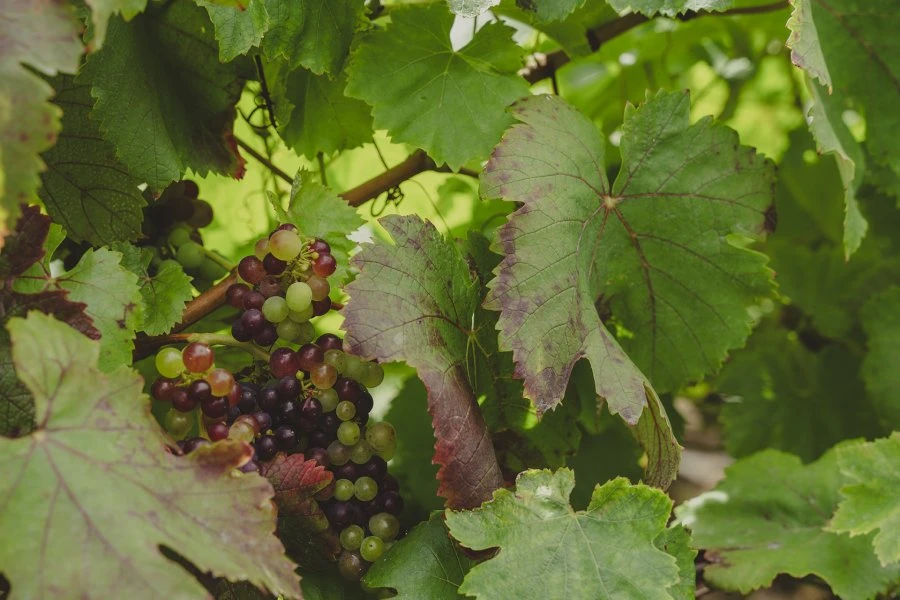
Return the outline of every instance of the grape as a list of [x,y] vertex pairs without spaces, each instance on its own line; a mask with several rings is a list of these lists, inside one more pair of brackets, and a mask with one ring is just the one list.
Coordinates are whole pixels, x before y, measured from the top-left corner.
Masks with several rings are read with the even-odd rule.
[[259,411],[252,414],[253,417],[256,421],[259,427],[259,431],[264,432],[268,431],[272,427],[273,423],[272,417],[268,412]]
[[261,260],[255,256],[245,256],[240,262],[238,266],[238,273],[243,280],[252,285],[258,284],[266,274],[266,271]]
[[268,239],[264,238],[257,241],[254,247],[254,254],[259,260],[263,260],[269,252],[268,247]]
[[373,362],[366,363],[366,372],[360,382],[368,388],[376,387],[381,384],[384,378],[384,373],[382,368],[377,364]]
[[288,306],[291,311],[300,313],[306,310],[311,305],[312,299],[312,291],[309,285],[304,282],[294,282],[286,290],[285,298]]
[[335,484],[335,488],[334,497],[340,501],[348,501],[354,496],[355,490],[354,483],[348,479],[338,479]]
[[350,459],[350,448],[336,440],[328,446],[327,451],[331,464],[336,465],[342,465],[347,463]]
[[285,269],[288,264],[284,261],[277,258],[271,254],[267,254],[263,259],[263,266],[269,275],[280,275]]
[[314,430],[309,433],[308,439],[310,446],[317,447],[327,447],[334,438],[334,436],[320,430]]
[[321,301],[314,301],[312,304],[313,312],[313,316],[320,316],[325,314],[331,309],[332,303],[330,298],[326,298]]
[[209,384],[213,396],[220,397],[227,396],[231,390],[235,382],[234,378],[228,370],[220,368],[215,368],[206,376],[206,380]]
[[167,242],[176,249],[189,242],[191,230],[186,227],[179,227],[172,230],[167,237]]
[[151,386],[151,394],[154,399],[163,402],[171,402],[173,393],[176,387],[176,380],[164,378],[157,378]]
[[272,345],[278,340],[278,333],[275,325],[268,323],[253,337],[254,343],[265,348]]
[[176,260],[186,269],[195,269],[199,268],[205,258],[205,254],[202,247],[197,242],[189,241],[179,247],[175,255]]
[[373,515],[368,522],[368,527],[372,534],[380,538],[385,542],[393,540],[399,533],[400,526],[399,522],[395,516],[385,512]]
[[404,505],[404,501],[398,492],[394,491],[389,491],[384,493],[382,498],[385,512],[387,512],[393,515],[398,515],[402,512]]
[[[348,401],[354,404],[358,401],[361,393],[361,390],[358,384],[354,381],[346,377],[340,377],[335,382],[333,387],[341,401]],[[348,360],[356,358],[354,356],[345,355]]]
[[309,245],[309,250],[320,253],[331,253],[331,249],[328,243],[323,240],[316,238]]
[[222,440],[227,438],[229,429],[227,425],[221,422],[218,422],[211,425],[207,428],[207,432],[211,441],[217,441]]
[[310,380],[316,388],[322,389],[331,388],[334,384],[337,378],[337,372],[333,366],[322,363],[315,366],[310,372]]
[[399,484],[395,477],[387,473],[382,480],[382,489],[385,491],[399,491]]
[[211,389],[209,383],[204,380],[195,380],[188,387],[188,394],[193,401],[197,403],[202,403],[212,398]]
[[345,355],[342,351],[333,349],[325,350],[324,362],[334,367],[339,374],[344,370],[346,363]]
[[298,367],[296,354],[289,348],[285,347],[281,347],[273,351],[270,356],[269,365],[273,375],[280,379],[287,376],[293,376],[297,372]]
[[267,299],[281,294],[282,288],[281,282],[274,276],[268,275],[262,279],[258,285],[258,291],[263,297]]
[[186,220],[187,224],[199,229],[207,226],[213,221],[213,210],[210,204],[203,200],[195,199],[191,202],[192,208],[192,215]]
[[372,457],[373,451],[370,445],[365,440],[361,440],[352,447],[350,457],[352,462],[359,465],[367,463]]
[[317,394],[323,413],[327,413],[335,410],[339,400],[337,395],[333,388],[327,388],[329,389],[319,390]]
[[348,525],[352,522],[355,515],[355,512],[350,502],[342,502],[338,501],[332,504],[331,504],[326,513],[327,518],[335,528],[342,528]]
[[335,434],[341,422],[334,412],[326,413],[321,417],[319,425],[322,430],[328,433]]
[[201,446],[206,445],[210,443],[210,441],[201,437],[194,437],[185,441],[182,447],[182,449],[185,454],[189,454]]
[[216,281],[226,275],[228,271],[220,264],[216,261],[208,257],[205,257],[198,270],[198,278],[210,281]]
[[[359,548],[362,541],[365,536],[364,530],[359,525],[350,525],[341,531],[340,536],[341,545],[347,550],[355,550]],[[337,493],[335,493],[335,497],[337,497]]]
[[249,443],[255,438],[256,434],[255,428],[245,421],[236,420],[229,429],[228,435],[228,439],[243,441]]
[[387,472],[387,463],[380,457],[372,455],[368,461],[361,465],[362,474],[369,476],[377,480],[381,480]]
[[357,499],[365,502],[374,499],[378,491],[378,484],[370,477],[365,476],[358,478],[354,484],[354,493]]
[[384,543],[378,536],[369,536],[363,540],[360,546],[360,553],[363,559],[369,562],[373,562],[382,556],[384,549]]
[[265,387],[260,392],[257,397],[260,408],[263,410],[271,413],[276,407],[279,401],[277,391],[274,387]]
[[281,402],[278,408],[278,415],[280,421],[288,424],[296,428],[298,426],[300,419],[300,413],[298,404],[293,400],[287,400]]
[[344,374],[347,378],[357,381],[361,381],[367,373],[366,362],[355,356],[350,355],[346,355]]
[[252,339],[253,336],[248,332],[247,332],[240,319],[240,317],[233,322],[231,329],[231,334],[233,338],[237,341],[242,342],[246,342]]
[[343,421],[348,421],[352,419],[356,416],[356,406],[352,402],[344,400],[339,402],[335,410],[335,414]]
[[322,407],[317,399],[311,397],[304,400],[301,406],[301,411],[303,418],[311,423],[315,423],[322,414]]
[[344,421],[339,427],[337,433],[338,440],[343,444],[347,446],[352,446],[358,442],[360,438],[360,429],[358,424],[352,421]]
[[312,305],[309,305],[305,310],[301,311],[290,311],[288,317],[291,320],[295,322],[300,324],[308,322],[314,315],[314,311]]
[[255,291],[251,291],[245,294],[242,308],[246,310],[254,309],[261,310],[267,297]]
[[180,180],[181,186],[181,191],[184,197],[193,199],[198,197],[199,193],[199,189],[198,184],[191,180]]
[[357,414],[361,417],[367,417],[374,405],[374,400],[369,391],[363,390],[360,395],[356,403],[357,409]]
[[301,370],[308,372],[310,372],[315,365],[323,362],[324,358],[324,351],[316,345],[307,343],[300,347],[297,353],[298,355],[298,363]]
[[329,296],[330,290],[330,285],[327,280],[316,275],[311,275],[306,282],[310,287],[312,294],[312,301],[320,301]]
[[214,362],[214,352],[208,345],[197,342],[193,342],[184,348],[182,352],[182,359],[187,370],[194,373],[201,373],[206,371],[212,367]]
[[335,479],[346,479],[350,481],[355,481],[361,474],[357,473],[358,466],[351,462],[349,462],[342,465],[332,467],[332,472]]
[[193,415],[178,411],[177,409],[173,408],[166,413],[164,420],[164,428],[171,434],[173,438],[178,439],[182,438],[189,432],[193,425],[194,420]]
[[241,321],[242,325],[247,332],[254,334],[262,329],[266,323],[265,318],[260,310],[254,308],[246,311],[241,315]]
[[337,335],[330,333],[324,333],[316,340],[316,344],[321,347],[324,351],[333,350],[342,350],[343,340]]
[[228,405],[227,400],[223,397],[211,397],[201,402],[201,409],[204,415],[211,418],[221,418],[225,417],[228,411]]
[[361,508],[366,520],[361,525],[365,525],[370,517],[379,513],[384,512],[383,502],[380,496],[376,496],[373,500],[366,502],[360,502],[359,505]]
[[292,450],[297,444],[297,437],[294,429],[288,426],[279,426],[274,432],[275,441],[279,449],[286,451]]
[[178,388],[172,393],[172,405],[175,410],[185,413],[193,411],[196,406],[196,402],[188,393],[186,389]]
[[366,565],[358,554],[349,552],[343,552],[338,560],[338,566],[339,572],[344,579],[351,582],[355,582],[361,580],[366,571]]
[[178,378],[182,373],[185,367],[182,357],[182,353],[175,348],[169,347],[159,351],[155,358],[155,366],[160,375],[166,378],[173,379]]
[[266,462],[272,459],[275,455],[277,451],[277,446],[274,437],[269,435],[266,435],[259,438],[255,445],[258,457],[261,461]]
[[313,460],[317,462],[322,466],[327,467],[331,464],[330,456],[324,448],[312,448],[306,452],[305,457],[308,460]]
[[276,389],[280,400],[295,400],[299,395],[302,387],[299,381],[293,376],[289,375],[279,379]]
[[276,330],[278,337],[288,342],[295,343],[301,332],[301,324],[296,323],[288,319],[287,319],[277,323]]
[[260,467],[258,463],[252,460],[239,467],[240,471],[244,473],[258,472],[260,471]]
[[390,423],[382,421],[372,424],[368,426],[365,435],[365,439],[376,451],[380,452],[392,448],[396,446],[396,431]]
[[232,387],[227,396],[226,397],[228,404],[229,408],[237,405],[241,399],[242,395],[242,389],[240,385],[235,381],[233,381]]
[[299,236],[296,232],[288,230],[278,230],[269,237],[269,252],[279,260],[288,261],[292,260],[298,256],[302,249],[302,242]]
[[396,451],[396,446],[392,446],[386,449],[377,451],[378,456],[382,458],[387,461],[390,461],[393,457]]
[[254,412],[258,409],[257,400],[258,391],[250,384],[243,383],[245,384],[240,384],[240,397],[238,405],[242,413],[247,414]]
[[331,275],[335,272],[337,264],[336,261],[332,255],[327,253],[320,253],[313,263],[313,270],[315,274],[321,277],[327,277]]

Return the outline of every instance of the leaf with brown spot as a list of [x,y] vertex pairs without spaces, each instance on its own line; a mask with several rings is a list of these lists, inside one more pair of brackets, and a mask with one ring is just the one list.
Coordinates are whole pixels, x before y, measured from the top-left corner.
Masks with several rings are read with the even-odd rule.
[[170,548],[203,571],[232,580],[246,580],[289,598],[300,598],[299,582],[274,533],[272,512],[264,509],[273,496],[271,485],[255,474],[237,474],[234,469],[251,458],[252,449],[242,442],[224,441],[201,448],[185,457],[174,456],[163,449],[168,440],[150,413],[148,398],[141,393],[142,379],[125,367],[108,374],[97,368],[101,346],[48,316],[34,312],[25,319],[13,319],[9,325],[13,359],[19,376],[34,397],[37,428],[31,435],[14,439],[0,438],[0,471],[8,475],[0,479],[0,538],[17,542],[0,545],[0,566],[15,595],[28,598],[165,598],[204,597],[207,591],[190,573],[163,555],[159,546]]

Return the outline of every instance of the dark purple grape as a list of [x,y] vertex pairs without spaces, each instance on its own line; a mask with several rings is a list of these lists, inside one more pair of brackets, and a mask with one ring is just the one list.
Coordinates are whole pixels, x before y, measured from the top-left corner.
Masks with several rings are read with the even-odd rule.
[[320,253],[313,263],[313,270],[316,275],[325,278],[333,274],[336,270],[337,262],[335,258],[329,253]]
[[369,518],[376,514],[385,511],[384,504],[382,496],[376,496],[373,500],[366,502],[360,502],[359,505],[365,516],[367,524]]
[[380,456],[373,456],[370,460],[360,466],[361,475],[367,476],[371,477],[377,481],[380,481],[387,474],[387,463]]
[[268,435],[264,435],[258,439],[255,445],[259,459],[264,462],[271,460],[275,455],[278,449],[274,436]]
[[285,270],[287,263],[277,258],[271,254],[267,254],[263,260],[264,267],[268,274],[273,275],[279,275]]
[[293,231],[297,231],[297,227],[293,224],[289,223],[285,223],[280,225],[276,228],[276,231],[283,230]]
[[314,460],[320,464],[321,466],[328,467],[330,464],[327,451],[323,448],[312,447],[305,452],[305,458],[308,460]]
[[298,359],[296,353],[292,349],[285,347],[274,350],[270,356],[269,365],[274,376],[278,378],[295,375],[299,368]]
[[348,502],[336,502],[329,507],[329,511],[326,515],[329,521],[334,528],[339,530],[351,524],[355,515],[354,507]]
[[242,342],[246,342],[252,340],[252,335],[247,331],[242,322],[239,316],[233,323],[231,329],[231,333],[235,340]]
[[348,502],[351,506],[351,522],[365,528],[369,518],[364,511],[362,503],[355,499]]
[[329,434],[320,430],[314,430],[308,433],[308,441],[311,446],[316,447],[327,447],[335,438],[334,434]]
[[338,377],[333,387],[334,390],[337,394],[339,399],[349,401],[356,405],[361,394],[361,387],[354,381],[346,377]]
[[384,511],[397,516],[402,512],[404,506],[404,502],[400,494],[396,491],[388,491],[382,493],[381,498]]
[[332,435],[333,436],[336,432],[342,421],[338,418],[334,411],[326,413],[320,418],[318,426],[323,431]]
[[207,432],[211,441],[219,441],[227,438],[229,426],[222,422],[218,422],[212,424],[207,427]]
[[281,284],[278,279],[273,276],[267,276],[259,283],[258,288],[260,294],[266,298],[269,298],[281,294],[282,289]]
[[210,443],[210,441],[204,438],[200,437],[194,437],[185,441],[182,447],[182,451],[187,455],[201,446],[205,445]]
[[367,571],[368,565],[361,557],[358,552],[351,552],[343,551],[338,560],[338,569],[342,578],[350,582],[356,582],[360,581]]
[[300,420],[300,412],[299,403],[294,400],[286,400],[281,402],[278,408],[278,416],[282,422],[297,428]]
[[277,390],[271,386],[267,386],[260,391],[257,397],[257,401],[261,409],[266,412],[273,413],[278,405],[279,401]]
[[322,407],[320,403],[317,399],[311,397],[304,400],[301,406],[301,410],[304,420],[309,421],[312,425],[317,421],[322,414]]
[[246,285],[241,283],[236,283],[229,287],[226,292],[226,300],[229,305],[235,308],[242,309],[245,295],[250,292],[250,288]]
[[395,477],[387,473],[384,477],[379,488],[383,491],[399,491],[399,483]]
[[254,418],[258,423],[260,432],[265,432],[272,428],[273,423],[271,415],[266,412],[261,411],[253,413]]
[[330,311],[332,304],[331,298],[327,297],[322,300],[312,302],[314,316],[322,316]]
[[176,380],[164,378],[157,378],[151,387],[151,395],[157,400],[163,402],[171,402],[175,390],[177,386]]
[[188,219],[185,222],[189,225],[195,228],[202,228],[207,226],[212,223],[213,217],[213,210],[210,204],[203,200],[195,199],[190,202],[192,213]]
[[300,382],[293,376],[285,376],[278,381],[277,388],[278,397],[283,401],[297,399],[302,388]]
[[256,472],[260,472],[260,465],[254,460],[249,461],[239,468],[240,471],[245,473]]
[[241,322],[246,331],[254,335],[262,329],[267,323],[262,313],[259,309],[249,309],[244,312],[241,317]]
[[246,414],[250,414],[258,411],[257,398],[258,391],[248,384],[241,384],[241,395],[237,405],[241,413]]
[[255,256],[247,256],[240,260],[238,267],[238,273],[242,279],[252,285],[258,284],[266,273],[265,269],[261,260]]
[[256,333],[253,339],[256,344],[260,346],[267,347],[272,345],[277,341],[278,336],[275,324],[267,323],[260,331]]
[[237,417],[241,415],[241,410],[236,406],[232,406],[234,407],[230,407],[227,415],[227,419],[228,423],[232,423]]
[[177,388],[172,395],[172,407],[181,412],[189,412],[195,409],[197,403],[191,396],[185,388]]
[[182,193],[185,198],[196,199],[199,194],[199,188],[196,182],[189,180],[183,180],[180,182],[182,185]]
[[228,403],[226,397],[211,397],[201,402],[201,410],[205,416],[215,419],[221,418],[226,416],[228,412]]
[[336,335],[329,333],[324,333],[316,340],[316,344],[325,351],[333,349],[338,350],[342,350],[342,339]]
[[274,430],[274,438],[278,448],[284,451],[292,450],[297,444],[297,436],[293,428],[286,426],[281,426]]
[[309,249],[312,251],[322,253],[330,253],[331,249],[328,243],[323,240],[316,238],[309,245]]
[[374,400],[370,393],[366,390],[362,390],[359,398],[356,403],[357,409],[357,417],[362,419],[365,421],[372,409],[374,405]]
[[246,310],[252,309],[261,310],[266,298],[261,293],[254,291],[250,291],[244,296],[243,303],[243,308]]
[[307,343],[300,347],[300,348],[297,352],[297,358],[299,369],[307,372],[311,371],[314,366],[323,362],[324,360],[324,352],[321,348],[314,344]]
[[354,482],[359,476],[357,465],[351,461],[349,461],[343,465],[335,466],[331,468],[335,480],[342,479],[346,479]]
[[193,401],[196,403],[202,403],[212,397],[210,384],[203,379],[192,382],[188,388],[188,393]]

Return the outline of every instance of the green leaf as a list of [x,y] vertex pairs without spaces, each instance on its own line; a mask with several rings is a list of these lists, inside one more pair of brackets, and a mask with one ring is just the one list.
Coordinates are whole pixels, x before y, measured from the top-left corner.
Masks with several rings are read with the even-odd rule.
[[453,537],[466,547],[478,550],[499,547],[499,555],[472,568],[459,589],[462,593],[480,598],[559,599],[572,597],[575,590],[580,597],[600,599],[669,599],[675,597],[667,590],[679,584],[679,570],[673,557],[656,547],[654,540],[664,533],[672,502],[661,491],[641,485],[633,486],[621,477],[596,488],[586,511],[575,511],[569,504],[569,496],[574,486],[574,474],[566,468],[553,473],[546,471],[526,471],[517,477],[515,492],[504,489],[495,492],[493,499],[474,511],[447,511],[447,524]]
[[163,449],[169,441],[150,414],[148,399],[141,393],[142,379],[124,366],[109,375],[96,368],[101,346],[48,316],[33,313],[26,319],[14,319],[9,326],[17,372],[34,397],[39,428],[29,436],[11,440],[0,438],[0,469],[12,476],[0,479],[0,497],[4,497],[4,510],[0,512],[0,536],[18,543],[0,545],[0,564],[13,589],[22,597],[40,597],[56,589],[78,597],[204,597],[204,586],[160,552],[160,545],[174,549],[201,570],[233,579],[244,579],[291,598],[300,598],[298,581],[278,539],[274,537],[272,511],[262,510],[273,494],[268,484],[256,475],[231,476],[233,470],[251,458],[252,448],[241,442],[222,442],[201,448],[186,457],[177,457]]
[[867,342],[868,352],[863,362],[861,374],[866,387],[886,425],[896,428],[900,420],[900,397],[897,392],[900,388],[900,286],[893,286],[882,293],[869,299],[862,309],[861,318],[863,327],[868,337]]
[[221,62],[229,62],[238,56],[246,54],[251,48],[258,47],[270,25],[269,15],[264,0],[250,0],[246,7],[231,5],[223,5],[219,2],[204,0],[196,0],[197,4],[205,8],[215,28],[219,49],[219,58]]
[[651,17],[658,14],[670,17],[690,11],[724,11],[732,6],[734,0],[606,0],[618,12],[627,11],[640,13]]
[[486,11],[490,8],[499,4],[501,0],[448,0],[448,4],[451,11],[455,14],[465,17],[475,17]]
[[364,12],[364,0],[267,0],[266,4],[271,24],[262,42],[262,49],[269,60],[285,59],[292,69],[303,67],[317,74],[340,72],[348,54],[355,30],[361,25]]
[[13,363],[9,336],[5,329],[0,329],[0,436],[15,437],[29,433],[34,429],[34,404],[31,394],[19,380],[15,372]]
[[682,525],[677,524],[667,528],[654,542],[657,548],[663,550],[675,558],[679,569],[679,583],[669,591],[674,600],[694,600],[696,588],[696,574],[695,559],[698,551],[692,547],[692,541],[690,535]]
[[469,160],[485,157],[512,120],[502,110],[515,100],[528,94],[528,85],[515,73],[521,66],[521,49],[511,40],[512,28],[499,23],[489,23],[480,29],[469,44],[457,51],[451,46],[450,31],[454,18],[441,3],[392,8],[390,25],[363,38],[351,59],[347,94],[361,99],[373,106],[375,128],[387,129],[394,141],[408,143],[424,149],[438,164],[445,163],[454,171]]
[[778,574],[784,573],[797,578],[816,575],[824,579],[838,596],[848,600],[870,598],[883,591],[900,577],[900,568],[882,569],[873,551],[871,535],[852,537],[827,531],[826,527],[839,501],[838,489],[846,481],[838,470],[837,452],[831,450],[815,462],[804,466],[797,457],[773,450],[767,450],[735,463],[726,470],[726,477],[716,488],[689,501],[676,509],[677,518],[691,531],[695,545],[706,549],[706,555],[714,561],[705,568],[704,577],[716,587],[745,594],[754,589],[769,586]]
[[479,286],[456,247],[442,238],[433,225],[414,216],[390,216],[379,221],[392,239],[393,245],[383,242],[365,246],[352,260],[361,273],[346,289],[351,298],[344,310],[345,348],[352,353],[386,362],[402,360],[415,369],[428,390],[428,404],[437,441],[433,461],[441,465],[437,475],[441,483],[438,492],[453,507],[479,506],[503,482],[484,419],[476,404],[477,392],[467,369],[474,315],[480,301]]
[[522,9],[533,14],[539,22],[549,22],[560,21],[564,19],[570,14],[585,3],[585,0],[517,0],[517,5]]
[[874,537],[875,552],[883,566],[900,561],[900,432],[895,432],[890,438],[877,440],[873,442],[844,445],[838,448],[837,454],[841,472],[849,483],[840,489],[842,499],[832,520],[828,527],[830,531],[849,534],[855,536],[880,530]]
[[42,185],[40,196],[52,218],[66,227],[69,237],[76,241],[86,241],[95,246],[121,240],[135,240],[141,235],[142,209],[146,203],[138,187],[141,182],[132,176],[115,157],[115,148],[100,135],[99,125],[88,116],[93,104],[89,85],[75,83],[72,76],[58,76],[51,82],[57,93],[52,102],[63,110],[62,129],[55,146],[43,155],[47,168],[41,177]]
[[146,9],[147,0],[84,0],[91,9],[91,18],[93,26],[93,37],[91,42],[95,51],[101,48],[104,42],[109,19],[116,14],[120,14],[127,22]]
[[372,140],[372,119],[369,106],[359,100],[345,96],[344,91],[347,81],[346,73],[342,72],[336,76],[316,75],[305,69],[288,70],[288,64],[279,60],[274,69],[270,65],[268,78],[276,110],[279,134],[288,146],[312,160],[320,152],[329,155],[339,150],[352,149]]
[[103,136],[115,145],[118,157],[135,177],[145,181],[154,189],[161,189],[178,178],[189,168],[201,175],[211,172],[239,176],[242,172],[231,131],[235,105],[243,85],[233,64],[220,64],[212,28],[204,10],[185,0],[177,0],[140,15],[127,24],[118,19],[111,20],[106,47],[90,57],[77,81],[90,81],[96,104],[91,118],[98,119]]
[[464,597],[457,591],[466,574],[475,563],[458,549],[451,539],[441,514],[436,512],[425,522],[419,524],[404,538],[396,542],[382,558],[373,564],[362,583],[373,588],[385,587],[397,590],[397,599],[417,600],[424,598],[431,600],[455,600]]
[[302,571],[301,586],[304,600],[371,600],[371,596],[365,593],[359,583],[345,580],[338,574],[336,569],[333,567],[327,570],[315,571]]
[[48,76],[61,72],[73,73],[77,69],[83,49],[78,36],[79,24],[69,6],[62,3],[50,3],[34,0],[11,0],[4,3],[0,34],[0,104],[0,146],[4,150],[0,154],[0,245],[19,213],[19,204],[33,199],[39,184],[38,174],[45,168],[39,154],[52,146],[59,130],[60,110],[48,103],[53,91],[49,84],[23,66],[28,66]]
[[717,388],[719,392],[729,396],[721,414],[725,432],[725,446],[731,456],[742,457],[769,447],[793,453],[808,461],[816,458],[839,441],[859,436],[874,436],[882,434],[873,404],[867,399],[859,373],[860,359],[841,344],[832,343],[821,349],[810,350],[796,334],[768,322],[760,326],[748,342],[747,347],[734,353],[718,379]]
[[139,248],[129,244],[112,244],[111,249],[122,254],[121,266],[137,276],[142,299],[141,321],[137,329],[151,335],[157,335],[168,333],[174,325],[181,321],[186,302],[193,298],[193,290],[190,277],[186,275],[180,264],[173,260],[164,260],[151,272],[150,266],[153,256],[153,250],[149,248]]
[[[658,94],[639,108],[627,108],[621,141],[623,166],[611,187],[604,172],[604,142],[590,121],[557,97],[534,96],[517,103],[512,112],[521,123],[510,129],[495,150],[482,179],[482,195],[523,203],[499,232],[498,247],[505,255],[484,306],[500,311],[500,347],[512,349],[520,373],[524,376],[526,393],[542,412],[559,404],[574,364],[584,356],[591,362],[597,393],[607,401],[610,411],[635,425],[648,402],[646,373],[657,390],[671,390],[716,370],[730,349],[744,344],[752,323],[746,308],[770,292],[770,275],[763,256],[738,245],[741,237],[761,235],[772,200],[772,165],[749,149],[739,146],[736,133],[705,118],[691,126],[687,93]],[[613,337],[598,314],[598,308],[612,312]]]

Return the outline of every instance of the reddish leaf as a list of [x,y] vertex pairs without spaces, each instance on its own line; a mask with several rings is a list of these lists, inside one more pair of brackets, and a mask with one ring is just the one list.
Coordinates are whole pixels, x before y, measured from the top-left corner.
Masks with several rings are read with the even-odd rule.
[[300,516],[312,519],[325,518],[313,496],[329,485],[333,479],[333,475],[315,460],[305,460],[303,454],[286,455],[280,452],[275,458],[263,467],[262,473],[272,485],[275,491],[275,500],[281,516]]
[[6,238],[0,258],[0,279],[9,279],[20,275],[44,256],[45,251],[43,247],[51,223],[50,218],[42,214],[37,206],[22,205],[22,214],[16,223],[15,230]]
[[15,316],[25,317],[28,311],[37,310],[46,314],[52,315],[58,320],[65,322],[91,339],[100,339],[101,333],[94,327],[92,319],[85,312],[86,304],[79,302],[74,302],[67,299],[69,292],[61,289],[44,291],[33,294],[23,294],[11,291],[0,296],[0,314],[5,319]]

